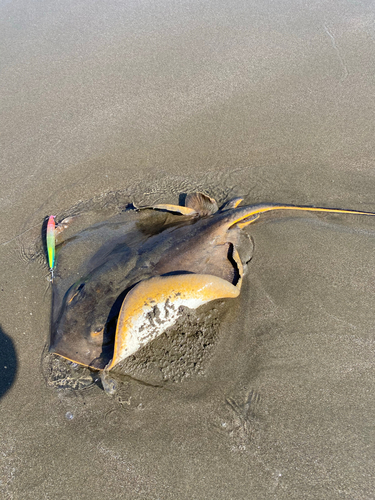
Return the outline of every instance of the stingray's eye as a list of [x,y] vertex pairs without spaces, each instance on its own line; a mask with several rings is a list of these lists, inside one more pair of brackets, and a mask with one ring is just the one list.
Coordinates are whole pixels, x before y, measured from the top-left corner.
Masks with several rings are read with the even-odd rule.
[[96,325],[93,329],[90,335],[93,337],[96,337],[102,334],[103,333],[104,327],[103,325]]
[[78,296],[85,286],[84,283],[81,283],[78,287],[77,289],[74,289],[69,293],[67,303],[70,304],[71,304],[74,299],[78,297]]
[[96,324],[90,333],[90,342],[97,346],[102,346],[103,344],[103,340],[104,326],[99,324]]

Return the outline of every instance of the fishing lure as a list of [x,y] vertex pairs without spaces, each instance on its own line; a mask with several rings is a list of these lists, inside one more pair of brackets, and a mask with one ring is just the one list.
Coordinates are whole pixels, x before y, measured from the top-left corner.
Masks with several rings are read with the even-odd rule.
[[51,279],[53,280],[54,276],[55,256],[55,216],[51,215],[48,220],[47,227],[46,241],[47,245],[48,263],[51,273]]

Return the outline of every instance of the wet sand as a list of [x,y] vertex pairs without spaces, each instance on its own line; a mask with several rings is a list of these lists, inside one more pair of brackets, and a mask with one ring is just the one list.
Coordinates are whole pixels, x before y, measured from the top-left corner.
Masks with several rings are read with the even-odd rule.
[[67,213],[72,206],[102,206],[103,217],[112,210],[110,192],[121,191],[121,201],[138,203],[177,202],[179,194],[202,189],[222,203],[232,196],[244,195],[246,203],[267,202],[300,204],[374,211],[375,12],[371,3],[293,2],[125,2],[94,3],[74,0],[58,4],[20,1],[0,2],[1,75],[1,189],[0,416],[0,492],[3,499],[60,499],[103,497],[117,499],[268,499],[373,498],[375,433],[374,312],[374,221],[370,217],[305,215],[276,217],[248,228],[255,247],[240,297],[226,311],[216,330],[216,344],[200,370],[158,389],[127,381],[111,399],[96,384],[85,390],[55,389],[46,379],[42,361],[49,334],[50,291],[46,291],[48,270],[42,258],[35,257],[35,239],[45,215]]

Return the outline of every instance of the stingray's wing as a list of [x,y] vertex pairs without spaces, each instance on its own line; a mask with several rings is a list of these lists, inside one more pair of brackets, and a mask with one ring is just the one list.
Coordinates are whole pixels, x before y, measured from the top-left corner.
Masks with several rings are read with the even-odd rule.
[[224,280],[215,276],[199,274],[181,274],[183,275],[158,276],[142,281],[128,293],[122,305],[117,324],[113,358],[106,369],[111,369],[121,361],[134,353],[140,348],[161,334],[174,323],[180,314],[180,306],[185,306],[193,309],[210,301],[221,298],[237,297],[240,292],[239,288]]

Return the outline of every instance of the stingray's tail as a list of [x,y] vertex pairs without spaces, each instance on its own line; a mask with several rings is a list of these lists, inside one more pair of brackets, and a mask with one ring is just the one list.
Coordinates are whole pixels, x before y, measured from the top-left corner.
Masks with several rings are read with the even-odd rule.
[[259,218],[262,213],[275,210],[296,210],[314,212],[312,211],[321,212],[340,213],[349,214],[366,215],[375,216],[375,213],[352,210],[338,209],[304,206],[285,205],[273,204],[260,204],[258,205],[241,207],[230,210],[226,210],[223,214],[224,219],[229,229],[235,226],[243,227],[253,222]]

